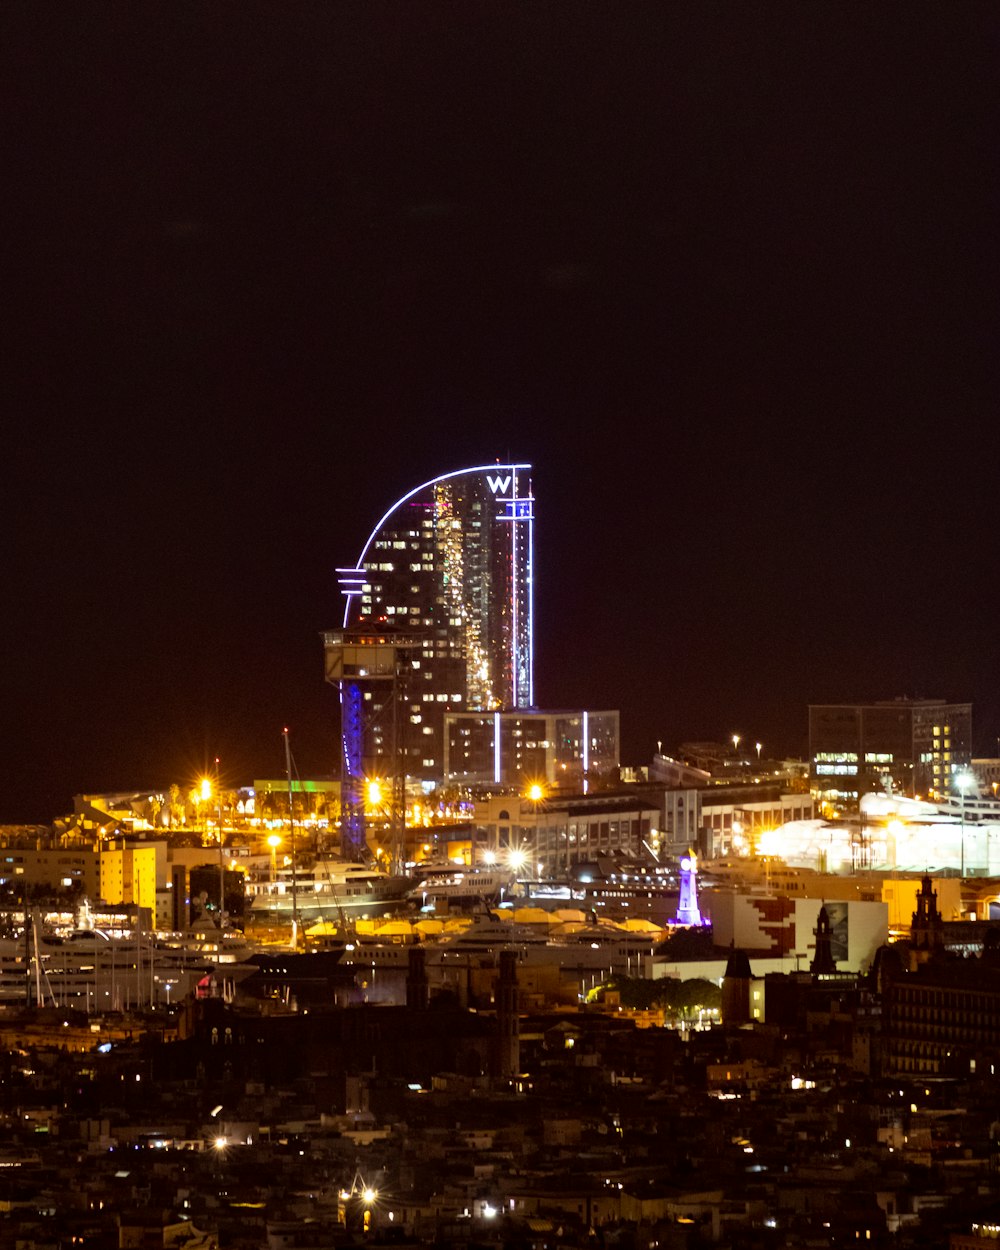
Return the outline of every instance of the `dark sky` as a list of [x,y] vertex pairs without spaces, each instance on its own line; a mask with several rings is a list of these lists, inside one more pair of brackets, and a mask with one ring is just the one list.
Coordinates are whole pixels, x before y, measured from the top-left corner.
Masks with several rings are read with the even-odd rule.
[[656,743],[741,732],[777,751],[803,751],[807,702],[923,694],[973,700],[977,750],[994,752],[1000,721],[996,636],[998,559],[998,32],[996,4],[666,4],[173,2],[154,5],[4,6],[3,232],[4,380],[1,820],[50,820],[80,791],[186,782],[216,754],[232,783],[283,773],[282,727],[288,724],[300,773],[330,771],[336,758],[336,697],[323,682],[319,631],[340,621],[334,566],[353,561],[372,523],[395,498],[436,473],[509,456],[537,466],[537,693],[544,704],[621,707],[626,761],[646,762]]

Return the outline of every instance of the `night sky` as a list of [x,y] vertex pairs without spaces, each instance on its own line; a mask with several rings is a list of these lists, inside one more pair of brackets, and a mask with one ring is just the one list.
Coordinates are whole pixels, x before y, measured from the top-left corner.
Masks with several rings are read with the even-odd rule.
[[428,3],[173,3],[4,6],[3,257],[2,821],[52,820],[80,791],[185,784],[215,755],[231,785],[284,774],[283,725],[302,775],[335,769],[338,704],[323,680],[319,632],[341,621],[334,567],[354,561],[371,526],[395,498],[437,473],[507,457],[535,463],[537,606],[536,692],[542,704],[621,708],[625,762],[646,763],[657,745],[740,732],[774,752],[804,752],[807,702],[915,694],[972,700],[977,752],[995,754],[1000,717],[996,640],[1000,482],[997,475],[999,11],[995,4]]

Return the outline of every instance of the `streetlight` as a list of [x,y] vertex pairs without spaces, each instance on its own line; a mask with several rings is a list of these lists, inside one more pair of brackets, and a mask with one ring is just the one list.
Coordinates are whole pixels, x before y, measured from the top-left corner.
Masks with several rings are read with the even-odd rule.
[[731,738],[733,744],[734,754],[738,753],[738,749],[741,739],[741,735],[737,733],[732,733]]
[[[545,798],[545,788],[541,783],[536,781],[529,784],[525,793],[526,798],[533,804],[534,818],[534,852],[537,857],[540,850],[539,843],[539,806]],[[567,869],[568,871],[569,848],[568,837],[567,840]],[[555,848],[556,863],[558,863],[558,844]]]
[[276,881],[276,852],[282,841],[280,835],[273,833],[268,836],[266,840],[271,852],[271,880],[272,886]]
[[758,763],[759,764],[761,756],[762,747],[762,743],[758,741],[755,743],[755,747],[757,755]]
[[[217,801],[217,817],[218,825],[217,830],[219,853],[219,917],[218,924],[221,931],[224,925],[225,901],[225,874],[223,854],[223,842],[221,812],[221,788],[218,782],[218,769],[219,761],[216,757],[216,773],[215,790]],[[213,792],[213,784],[212,779],[206,776],[200,780],[200,800],[206,804],[211,800]],[[205,826],[206,834],[208,830],[208,815],[206,806]]]

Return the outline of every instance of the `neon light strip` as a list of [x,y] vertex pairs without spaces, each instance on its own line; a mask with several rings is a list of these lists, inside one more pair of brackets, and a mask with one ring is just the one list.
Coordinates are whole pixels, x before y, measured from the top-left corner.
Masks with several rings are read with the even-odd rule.
[[534,577],[533,560],[533,532],[534,516],[533,505],[534,499],[532,485],[529,478],[529,492],[532,500],[530,512],[528,519],[528,561],[527,576],[528,602],[529,696],[529,706],[535,707],[533,675],[534,669],[534,627],[533,582]]
[[363,588],[367,575],[366,570],[360,569],[339,568],[336,570],[341,591],[347,599],[347,605],[349,609],[351,597],[363,594]]
[[[511,568],[512,572],[511,595],[512,623],[512,707],[518,707],[519,647],[518,624],[518,594],[519,584],[517,554],[517,526],[511,526]],[[512,500],[517,501],[517,473],[512,472]]]
[[501,754],[500,737],[501,717],[499,712],[494,712],[494,783],[499,785],[501,780]]
[[[388,509],[373,529],[365,543],[357,563],[359,568],[363,565],[371,545],[385,524],[397,509],[421,492],[443,481],[468,474],[481,472],[494,474],[503,469],[510,469],[514,474],[519,469],[530,470],[531,464],[521,464],[499,465],[495,464],[478,466],[453,471],[437,476],[411,490]],[[350,605],[350,598],[345,605],[344,626],[348,624]]]
[[583,791],[586,795],[588,791],[589,755],[589,712],[583,711],[583,753],[582,758],[584,778],[583,779]]

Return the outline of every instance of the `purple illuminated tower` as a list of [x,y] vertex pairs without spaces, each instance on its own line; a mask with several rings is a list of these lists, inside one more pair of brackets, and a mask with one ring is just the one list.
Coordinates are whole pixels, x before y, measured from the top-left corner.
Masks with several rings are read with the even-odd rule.
[[700,926],[705,923],[699,909],[697,897],[697,864],[696,857],[693,852],[680,859],[680,889],[677,913],[675,919],[676,924]]

